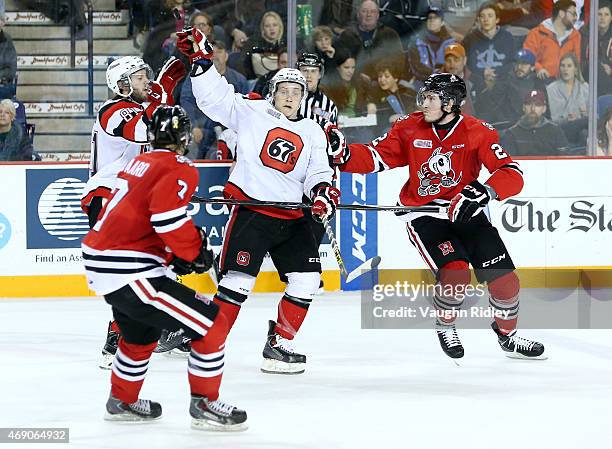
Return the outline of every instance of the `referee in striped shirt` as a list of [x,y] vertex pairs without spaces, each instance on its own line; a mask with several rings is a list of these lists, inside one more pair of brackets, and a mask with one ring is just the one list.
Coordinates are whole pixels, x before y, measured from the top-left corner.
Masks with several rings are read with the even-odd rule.
[[300,108],[300,115],[313,120],[323,127],[326,122],[330,122],[337,126],[338,111],[336,105],[329,97],[319,90],[319,83],[323,75],[324,67],[323,62],[317,54],[307,53],[303,53],[297,61],[296,66],[306,79],[308,87],[308,93]]

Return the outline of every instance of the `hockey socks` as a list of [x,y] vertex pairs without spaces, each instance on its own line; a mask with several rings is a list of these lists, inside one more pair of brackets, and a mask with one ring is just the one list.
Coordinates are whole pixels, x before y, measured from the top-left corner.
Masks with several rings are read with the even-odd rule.
[[228,321],[221,311],[215,319],[213,325],[203,338],[192,340],[191,350],[188,361],[188,377],[192,395],[196,395],[208,398],[209,400],[214,401],[218,398],[220,385],[224,367],[224,350],[225,342],[229,330]]
[[112,396],[128,404],[136,402],[147,372],[150,357],[158,342],[143,345],[126,343],[123,339],[119,339],[118,349],[112,364],[111,385],[112,383],[111,392]]
[[239,293],[222,286],[219,286],[217,292],[214,297],[214,302],[219,306],[220,310],[225,316],[227,320],[228,334],[235,322],[240,311],[241,306],[247,298],[247,295]]
[[514,272],[510,272],[488,283],[488,287],[490,295],[489,303],[495,314],[495,322],[499,331],[503,334],[509,334],[516,329],[519,309],[519,296],[520,286],[518,278]]
[[285,293],[278,306],[278,315],[274,332],[287,339],[292,340],[299,330],[304,320],[311,302],[311,299],[303,299],[291,296]]

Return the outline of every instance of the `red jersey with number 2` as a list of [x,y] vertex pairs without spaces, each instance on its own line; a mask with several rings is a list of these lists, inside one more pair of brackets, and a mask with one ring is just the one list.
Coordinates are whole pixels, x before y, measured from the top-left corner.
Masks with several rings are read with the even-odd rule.
[[518,166],[500,145],[497,131],[488,123],[468,115],[461,115],[458,122],[449,130],[438,132],[431,123],[425,121],[420,111],[398,120],[387,133],[368,144],[350,144],[351,157],[347,163],[341,167],[341,171],[357,173],[372,173],[399,167],[408,167],[408,179],[401,190],[399,199],[401,204],[409,206],[426,204],[431,202],[444,203],[454,197],[466,185],[477,179],[483,164],[492,175],[486,182],[496,190],[499,199],[504,199],[520,192],[523,186],[522,172]]

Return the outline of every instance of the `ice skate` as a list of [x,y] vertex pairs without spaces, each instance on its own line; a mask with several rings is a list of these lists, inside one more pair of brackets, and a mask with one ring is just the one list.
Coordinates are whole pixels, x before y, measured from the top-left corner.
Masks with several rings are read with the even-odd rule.
[[135,422],[147,422],[156,420],[161,418],[162,413],[162,409],[159,403],[148,400],[138,399],[136,402],[128,404],[110,395],[106,405],[106,413],[104,419],[110,421]]
[[442,323],[438,319],[435,326],[441,347],[445,354],[454,359],[462,358],[464,355],[464,349],[461,343],[454,323],[449,325]]
[[263,352],[264,359],[262,364],[261,371],[265,373],[284,374],[299,374],[305,372],[306,356],[302,354],[295,353],[292,347],[292,342],[275,333],[274,330],[276,322],[269,320],[269,329],[265,346]]
[[221,431],[242,431],[248,428],[246,423],[247,417],[246,412],[219,400],[211,401],[207,398],[202,396],[192,395],[190,405],[190,415],[193,417],[191,427],[198,430]]
[[499,327],[495,321],[491,325],[492,328],[498,336],[498,343],[508,358],[543,360],[548,358],[544,353],[544,345],[538,342],[520,337],[516,335],[516,329],[506,335],[500,332]]
[[185,338],[183,329],[179,329],[178,331],[173,331],[163,330],[160,338],[154,352],[159,353],[167,353],[177,348],[183,344]]
[[109,322],[106,341],[104,346],[102,350],[102,356],[99,365],[100,369],[110,370],[118,345],[119,334],[112,330],[112,322]]
[[181,358],[185,359],[188,358],[191,350],[191,339],[187,337],[183,337],[183,341],[180,345],[175,348],[163,353],[164,356],[172,358]]

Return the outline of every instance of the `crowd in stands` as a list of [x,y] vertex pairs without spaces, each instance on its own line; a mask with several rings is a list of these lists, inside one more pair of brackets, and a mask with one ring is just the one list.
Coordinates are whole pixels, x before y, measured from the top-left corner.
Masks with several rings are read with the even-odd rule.
[[[337,105],[340,122],[350,138],[367,139],[382,134],[400,117],[416,110],[416,93],[430,73],[445,71],[463,77],[469,89],[463,112],[491,122],[500,132],[509,152],[519,155],[578,155],[587,153],[588,112],[588,18],[589,0],[551,0],[498,0],[482,2],[474,13],[474,24],[468,30],[447,22],[449,11],[436,6],[434,2],[391,0],[381,5],[374,0],[322,0],[319,17],[312,17],[314,27],[310,33],[298,35],[296,59],[302,52],[317,54],[323,66],[319,88]],[[240,93],[254,92],[266,96],[267,82],[289,60],[286,47],[286,3],[282,1],[207,0],[203,1],[167,0],[130,1],[135,33],[148,31],[143,47],[144,59],[156,70],[169,55],[180,57],[173,44],[176,32],[186,22],[201,29],[218,47],[215,65]],[[177,95],[193,119],[197,157],[214,157],[222,126],[207,119],[195,105],[188,81]],[[612,94],[612,37],[610,0],[600,0],[597,22],[599,36],[598,95]],[[370,115],[376,116],[375,125],[350,129],[350,118]],[[608,151],[604,133],[600,130],[599,145],[602,155]],[[174,7],[180,12],[180,20],[171,12]]]
[[[388,0],[380,4],[374,0],[320,0],[316,17],[308,17],[314,28],[306,28],[298,36],[296,55],[291,59],[287,53],[286,0],[116,0],[118,8],[129,8],[129,32],[146,62],[156,71],[170,55],[187,62],[176,48],[176,33],[186,25],[197,27],[215,44],[215,67],[241,93],[255,92],[263,96],[267,95],[267,81],[280,69],[306,52],[318,55],[322,64],[319,87],[337,106],[340,124],[350,137],[361,140],[374,138],[388,130],[395,120],[416,110],[416,93],[431,73],[443,71],[463,77],[469,92],[462,111],[492,123],[498,130],[509,153],[517,155],[583,155],[588,153],[589,89],[588,61],[594,51],[589,48],[589,0],[492,0],[478,1],[472,25],[467,28],[451,18],[452,10],[436,6],[444,3],[424,0]],[[194,156],[199,158],[216,157],[218,136],[224,131],[222,125],[207,118],[196,106],[190,83],[186,81],[173,95],[188,112],[194,124]],[[597,18],[591,22],[598,32],[597,96],[612,98],[612,0],[600,0]],[[9,36],[0,29],[0,91],[15,78],[15,53]],[[599,109],[597,153],[610,156],[610,113]],[[374,115],[376,125],[351,129],[351,119]]]

